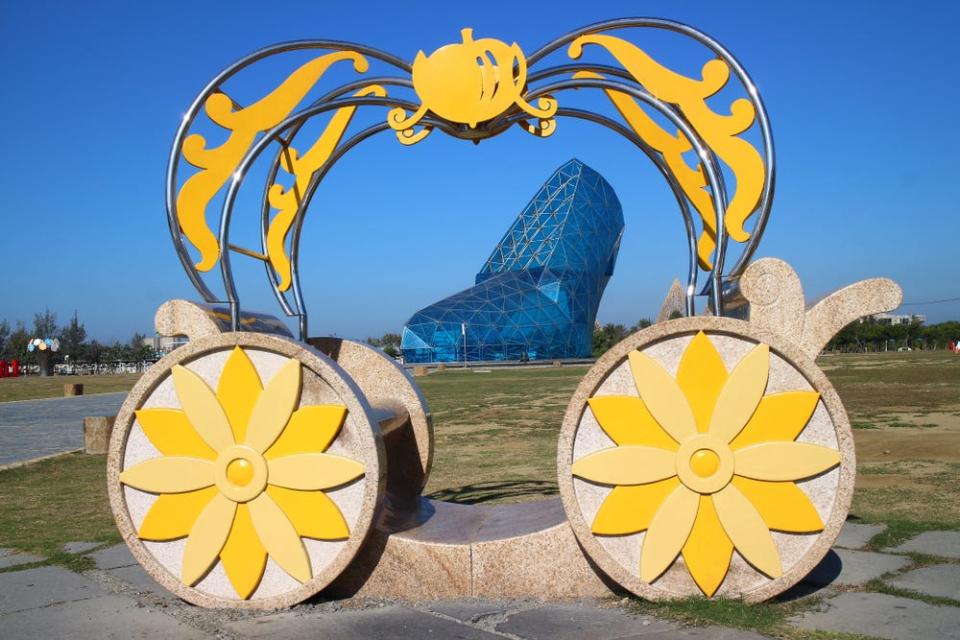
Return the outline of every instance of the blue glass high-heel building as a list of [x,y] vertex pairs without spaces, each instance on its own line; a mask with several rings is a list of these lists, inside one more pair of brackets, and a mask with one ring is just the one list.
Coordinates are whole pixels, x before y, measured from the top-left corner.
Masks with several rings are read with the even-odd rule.
[[613,272],[624,226],[621,204],[609,183],[598,173],[575,158],[558,168],[538,191],[504,235],[476,277],[476,285],[415,312],[404,328],[401,346],[406,363],[577,358],[591,356],[592,331],[603,291]]

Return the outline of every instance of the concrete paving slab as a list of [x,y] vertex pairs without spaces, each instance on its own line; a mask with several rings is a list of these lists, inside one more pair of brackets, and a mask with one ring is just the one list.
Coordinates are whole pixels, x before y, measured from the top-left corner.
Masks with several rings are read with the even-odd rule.
[[859,634],[890,640],[913,640],[922,639],[955,640],[960,639],[960,608],[930,605],[920,601],[883,594],[848,592],[827,600],[823,610],[804,614],[791,619],[791,623],[803,629]]
[[896,577],[887,582],[893,586],[913,591],[930,596],[960,600],[960,565],[950,564],[943,564],[919,568]]
[[387,638],[435,639],[484,640],[502,640],[502,636],[497,635],[405,607],[391,606],[374,609],[305,614],[294,612],[280,613],[226,624],[223,629],[244,638],[281,638],[288,640],[379,640]]
[[846,522],[843,527],[839,536],[834,546],[851,549],[863,549],[870,540],[875,536],[885,531],[888,526],[881,524],[859,524],[850,522]]
[[159,584],[139,565],[129,566],[108,570],[107,573],[134,590],[143,593],[151,593],[156,595],[165,596],[173,599],[177,599],[177,597]]
[[101,545],[103,543],[93,542],[74,541],[64,544],[63,549],[65,552],[73,554],[83,554]]
[[[95,583],[75,573],[56,567],[44,567],[30,570],[0,573],[0,615],[29,609],[33,609],[59,603],[82,600],[105,595],[107,592]],[[0,628],[5,626],[0,622]]]
[[196,640],[213,637],[188,626],[173,618],[162,613],[138,606],[134,600],[120,596],[111,595],[77,602],[63,604],[11,614],[0,617],[0,624],[5,640],[17,640],[31,638],[55,638],[59,640],[87,640],[94,637],[100,640],[113,640],[169,638]]
[[931,531],[922,533],[890,551],[901,553],[918,553],[956,559],[960,559],[960,531]]
[[434,602],[428,605],[428,610],[465,622],[475,622],[482,618],[494,615],[500,615],[506,612],[506,605],[502,602],[478,599],[461,599]]
[[28,553],[19,552],[11,549],[0,549],[0,569],[2,569],[44,560],[44,558],[40,556]]
[[103,549],[92,554],[90,556],[95,562],[98,569],[113,569],[122,567],[131,566],[138,564],[125,544],[119,544]]
[[840,586],[860,586],[887,573],[901,570],[910,564],[910,560],[905,557],[881,553],[837,548],[829,552],[815,569],[802,580],[808,585],[821,586],[833,585]]
[[85,416],[102,415],[115,415],[126,396],[126,392],[117,392],[84,396],[0,403],[0,465],[24,461],[56,453],[75,450],[84,446],[82,421]]
[[678,630],[678,626],[647,616],[634,616],[617,609],[602,609],[572,605],[549,605],[511,615],[507,620],[496,625],[497,631],[530,640],[581,640],[586,637],[595,640],[622,640],[628,638],[647,638],[663,632]]

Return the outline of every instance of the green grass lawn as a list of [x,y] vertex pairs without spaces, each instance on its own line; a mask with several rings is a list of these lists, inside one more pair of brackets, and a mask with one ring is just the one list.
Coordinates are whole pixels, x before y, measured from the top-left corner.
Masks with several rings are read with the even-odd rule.
[[436,438],[433,469],[426,490],[430,497],[461,502],[510,502],[534,499],[556,493],[556,444],[562,419],[570,398],[588,368],[584,365],[559,368],[493,369],[486,371],[449,369],[417,380],[433,411]]
[[10,547],[40,555],[55,563],[78,569],[86,568],[89,561],[61,551],[63,544],[73,541],[116,542],[120,540],[108,503],[105,475],[106,460],[104,455],[69,454],[61,457],[40,462],[33,465],[0,472],[0,547]]
[[63,397],[64,393],[64,384],[73,383],[79,383],[84,385],[84,394],[90,394],[123,391],[129,391],[139,378],[140,374],[111,374],[109,375],[70,376],[52,376],[48,377],[30,376],[14,378],[0,378],[0,402]]

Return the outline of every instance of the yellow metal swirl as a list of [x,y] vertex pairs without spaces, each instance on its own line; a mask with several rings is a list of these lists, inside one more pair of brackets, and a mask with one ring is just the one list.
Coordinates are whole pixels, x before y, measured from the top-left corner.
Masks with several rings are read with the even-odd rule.
[[[287,147],[281,157],[281,167],[296,178],[294,185],[286,189],[280,184],[275,183],[269,188],[268,197],[270,205],[279,210],[270,223],[267,236],[267,253],[271,265],[279,277],[278,287],[280,291],[287,291],[291,284],[291,262],[286,249],[286,239],[309,184],[314,175],[330,157],[339,143],[355,112],[357,107],[344,107],[336,111],[325,129],[310,149],[301,158],[295,148]],[[358,97],[373,95],[381,97],[386,95],[385,89],[378,85],[370,85],[353,94]]]
[[[732,171],[736,179],[736,190],[724,215],[724,223],[731,239],[743,243],[751,237],[744,227],[745,221],[755,210],[763,188],[765,169],[761,155],[750,143],[737,136],[751,127],[755,120],[755,109],[748,99],[737,99],[730,105],[731,115],[716,114],[705,101],[721,90],[729,80],[730,70],[724,61],[717,59],[710,60],[703,66],[700,80],[684,77],[659,64],[636,45],[612,36],[596,34],[579,37],[571,43],[568,53],[571,58],[580,58],[585,44],[596,44],[610,52],[630,74],[656,98],[677,106],[688,121],[709,147]],[[690,142],[680,131],[672,135],[655,123],[630,96],[608,89],[607,94],[635,132],[661,153],[703,220],[704,230],[698,243],[698,256],[701,267],[711,269],[710,259],[716,245],[717,216],[710,197],[704,190],[706,182],[702,165],[690,170],[681,155],[692,148]],[[594,74],[577,74],[582,76],[599,77]]]
[[187,162],[201,170],[186,180],[177,196],[177,219],[183,234],[200,252],[200,260],[195,267],[201,271],[210,271],[219,259],[221,248],[206,219],[206,210],[209,202],[231,176],[259,133],[269,130],[288,116],[332,64],[345,60],[352,60],[355,71],[362,73],[368,69],[368,61],[360,54],[349,50],[324,55],[307,62],[296,70],[279,86],[269,94],[250,106],[235,110],[233,100],[224,93],[214,93],[205,102],[206,113],[214,123],[232,132],[221,146],[206,148],[207,140],[199,134],[192,134],[183,141],[182,156]]

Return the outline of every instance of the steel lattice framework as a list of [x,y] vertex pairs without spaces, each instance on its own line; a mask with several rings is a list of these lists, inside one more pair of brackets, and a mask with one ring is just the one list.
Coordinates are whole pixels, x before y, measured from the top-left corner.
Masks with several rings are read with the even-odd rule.
[[525,354],[532,359],[576,358],[590,356],[592,328],[606,283],[612,275],[624,227],[621,204],[609,183],[598,173],[575,158],[558,168],[536,193],[501,239],[476,277],[476,285],[416,312],[404,327],[402,347],[406,363],[499,360],[517,360]]

